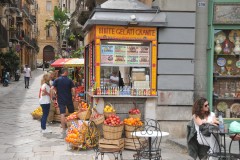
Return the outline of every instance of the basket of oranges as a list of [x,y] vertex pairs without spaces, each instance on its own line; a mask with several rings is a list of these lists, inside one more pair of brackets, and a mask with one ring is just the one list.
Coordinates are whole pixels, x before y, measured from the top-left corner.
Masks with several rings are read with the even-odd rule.
[[90,106],[87,106],[89,105],[85,102],[83,100],[80,104],[79,110],[77,114],[78,118],[82,120],[88,120],[90,118],[91,114]]
[[140,127],[144,125],[143,124],[142,121],[138,118],[126,118],[128,119],[124,119],[125,129],[125,134],[126,138],[135,138],[130,134],[134,131],[138,131],[137,130],[139,131],[143,129]]

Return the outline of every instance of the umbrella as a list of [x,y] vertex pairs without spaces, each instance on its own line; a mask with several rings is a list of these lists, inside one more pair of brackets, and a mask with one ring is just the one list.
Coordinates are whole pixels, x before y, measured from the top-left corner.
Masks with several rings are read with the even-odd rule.
[[62,59],[58,59],[50,65],[53,67],[63,67],[66,62],[70,60],[69,58],[60,58]]
[[84,59],[75,58],[71,58],[73,59],[69,59],[66,63],[65,61],[64,67],[77,67],[85,65],[84,64]]

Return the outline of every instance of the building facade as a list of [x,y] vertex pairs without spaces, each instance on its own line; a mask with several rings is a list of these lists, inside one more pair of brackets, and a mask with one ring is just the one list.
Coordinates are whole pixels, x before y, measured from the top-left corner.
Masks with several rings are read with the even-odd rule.
[[34,69],[36,66],[36,56],[38,52],[37,37],[37,25],[36,27],[37,18],[36,14],[37,8],[37,3],[33,0],[18,0],[20,1],[13,0],[5,1],[0,3],[1,19],[1,32],[2,36],[1,45],[1,52],[5,52],[10,49],[14,50],[19,56],[20,60],[20,65],[22,66],[28,64]]
[[37,63],[41,64],[45,61],[47,61],[54,60],[55,56],[55,52],[57,48],[57,38],[56,29],[53,27],[46,29],[46,20],[49,19],[53,19],[53,13],[54,15],[53,9],[54,11],[54,6],[58,6],[59,5],[58,0],[50,0],[44,1],[38,0],[38,8],[39,8],[37,13],[39,18],[38,19],[38,27],[39,33],[38,31],[39,36],[38,37],[39,49],[39,53],[37,59]]

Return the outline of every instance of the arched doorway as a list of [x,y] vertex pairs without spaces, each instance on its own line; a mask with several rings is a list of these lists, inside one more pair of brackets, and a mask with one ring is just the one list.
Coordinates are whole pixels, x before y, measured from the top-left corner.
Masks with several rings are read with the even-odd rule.
[[44,61],[48,62],[54,60],[55,56],[54,49],[52,46],[48,45],[44,47],[43,52],[43,63]]

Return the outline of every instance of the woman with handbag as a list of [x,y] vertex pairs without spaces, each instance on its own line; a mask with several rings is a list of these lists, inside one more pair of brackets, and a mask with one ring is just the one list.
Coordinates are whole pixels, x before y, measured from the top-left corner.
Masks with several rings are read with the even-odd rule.
[[209,152],[211,153],[215,153],[219,151],[219,145],[214,135],[212,134],[209,135],[205,134],[203,135],[200,128],[206,124],[209,125],[209,124],[212,125],[216,126],[220,123],[216,120],[215,114],[212,112],[210,112],[209,105],[209,104],[206,98],[201,98],[196,101],[195,102],[192,109],[192,113],[195,126],[197,133],[197,140],[200,145],[202,145],[209,146],[210,148]]

